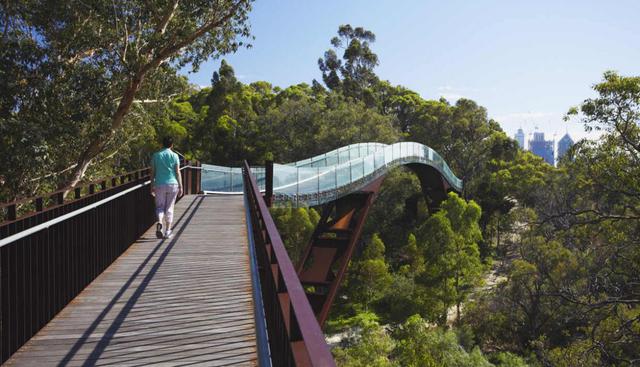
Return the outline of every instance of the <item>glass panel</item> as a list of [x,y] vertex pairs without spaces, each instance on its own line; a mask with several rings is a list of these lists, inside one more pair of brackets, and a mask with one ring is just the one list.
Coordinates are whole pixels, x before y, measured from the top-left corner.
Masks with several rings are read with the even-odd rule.
[[363,177],[363,174],[364,168],[362,159],[357,159],[359,160],[352,161],[351,168],[351,182],[357,181]]
[[[461,191],[463,182],[457,178],[440,155],[428,147],[414,142],[401,142],[394,144],[368,143],[354,144],[308,159],[284,165],[274,164],[274,192],[278,201],[294,201],[294,205],[318,205],[335,199],[355,189],[353,183],[361,179],[372,180],[380,173],[399,164],[414,163],[430,164],[438,169],[449,183],[457,189]],[[241,168],[234,168],[202,164],[202,188],[206,191],[231,192],[240,194],[243,190]],[[252,172],[255,176],[261,190],[265,189],[265,173],[263,167],[251,167]],[[367,182],[358,182],[359,186]]]
[[298,194],[313,194],[317,193],[318,187],[318,168],[314,167],[306,167],[302,168],[299,168],[298,179]]
[[349,150],[346,150],[338,152],[338,157],[339,163],[343,163],[348,162],[349,158]]
[[371,154],[366,157],[365,157],[363,162],[364,168],[364,175],[367,176],[371,175],[374,172],[375,168],[374,161],[375,155]]
[[345,163],[337,166],[336,173],[337,178],[336,179],[337,187],[339,188],[343,186],[348,185],[350,182],[350,167],[349,163]]
[[334,190],[336,187],[336,176],[335,167],[326,167],[320,169],[319,174],[319,188],[320,192],[324,192]]
[[298,168],[290,166],[284,165],[274,164],[274,184],[274,192],[286,194],[295,194],[297,187],[297,174]]
[[257,183],[260,190],[264,190],[265,188],[265,171],[264,167],[251,167],[250,169],[252,173],[256,178]]
[[332,156],[327,156],[326,161],[326,166],[330,166],[338,164],[338,157],[335,155],[330,155]]
[[242,169],[238,167],[236,168],[231,168],[230,172],[231,176],[231,184],[230,191],[233,192],[243,192],[243,188]]
[[224,167],[211,165],[207,165],[203,164],[202,169],[201,183],[203,191],[210,191],[229,192],[230,190],[229,180],[230,178],[229,174],[230,172],[228,167]]
[[374,158],[374,162],[375,166],[374,167],[376,170],[385,165],[385,157],[384,150],[378,150],[373,154]]
[[385,165],[390,163],[392,159],[392,146],[387,146],[381,151],[384,159],[384,163]]

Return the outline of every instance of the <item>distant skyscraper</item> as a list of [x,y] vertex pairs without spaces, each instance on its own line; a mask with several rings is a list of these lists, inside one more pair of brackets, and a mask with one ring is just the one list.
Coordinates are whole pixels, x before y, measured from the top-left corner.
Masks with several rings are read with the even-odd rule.
[[571,138],[567,132],[559,141],[558,144],[557,152],[558,160],[560,160],[566,153],[571,147],[574,143],[574,142]]
[[515,135],[515,139],[518,143],[521,149],[525,149],[525,135],[521,127],[517,131],[517,132]]
[[553,141],[544,140],[544,133],[540,132],[534,132],[533,139],[529,141],[529,150],[533,153],[541,157],[548,163],[552,165],[556,164],[555,163],[554,154],[554,145]]

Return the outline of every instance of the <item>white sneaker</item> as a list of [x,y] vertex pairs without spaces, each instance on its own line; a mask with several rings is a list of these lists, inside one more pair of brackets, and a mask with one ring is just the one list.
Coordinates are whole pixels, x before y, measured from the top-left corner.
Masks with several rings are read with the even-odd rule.
[[169,239],[172,238],[172,230],[168,229],[167,229],[164,236],[165,239]]

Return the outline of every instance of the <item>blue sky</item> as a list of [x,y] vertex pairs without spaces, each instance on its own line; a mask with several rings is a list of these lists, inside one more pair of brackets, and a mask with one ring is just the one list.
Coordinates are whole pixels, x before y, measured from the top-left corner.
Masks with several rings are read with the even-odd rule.
[[[265,80],[282,87],[321,78],[316,61],[330,46],[329,41],[335,34],[340,23],[361,26],[374,32],[377,38],[372,47],[381,61],[376,71],[381,78],[417,91],[425,98],[445,97],[453,102],[460,97],[470,98],[487,108],[489,115],[499,121],[511,137],[520,126],[529,134],[537,127],[550,137],[558,133],[557,140],[567,131],[575,138],[587,136],[580,124],[563,122],[562,117],[569,108],[594,95],[591,86],[600,80],[605,70],[615,70],[625,75],[640,75],[640,0],[612,1],[513,1],[501,0],[435,1],[401,0],[393,1],[327,0],[323,1],[257,0],[250,17],[254,39],[252,47],[224,57],[234,68],[237,76],[245,83]],[[198,73],[188,75],[191,83],[209,86],[212,72],[219,67],[220,60],[212,60],[202,66]]]

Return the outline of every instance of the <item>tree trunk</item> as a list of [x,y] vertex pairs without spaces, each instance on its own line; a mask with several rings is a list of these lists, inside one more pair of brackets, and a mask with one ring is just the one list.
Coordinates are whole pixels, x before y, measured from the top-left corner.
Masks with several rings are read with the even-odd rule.
[[123,124],[124,118],[130,109],[136,94],[140,87],[146,73],[146,69],[138,72],[128,84],[124,91],[123,96],[113,117],[110,128],[105,134],[98,136],[92,140],[77,161],[77,165],[73,171],[71,179],[62,185],[61,189],[69,189],[77,185],[84,176],[87,169],[95,157],[103,151],[106,143]]

